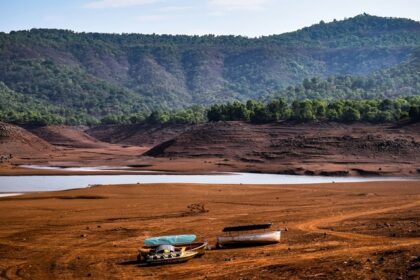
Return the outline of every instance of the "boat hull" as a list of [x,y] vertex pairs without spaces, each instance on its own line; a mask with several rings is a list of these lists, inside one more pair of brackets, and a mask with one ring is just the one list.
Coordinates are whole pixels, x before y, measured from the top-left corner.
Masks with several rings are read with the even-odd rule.
[[255,234],[257,233],[247,234],[234,235],[218,236],[217,239],[217,245],[220,247],[246,246],[257,245],[263,245],[272,244],[280,242],[281,235],[281,231],[280,230],[276,231],[273,231],[261,233]]
[[[192,257],[199,257],[205,254],[206,249],[207,250],[208,246],[208,242],[195,242],[197,243],[184,244],[180,244],[175,246],[176,250],[180,250],[185,247],[185,251],[189,251],[197,253]],[[139,249],[139,253],[136,259],[140,262],[145,262],[147,257],[147,255],[151,254],[156,248],[158,246],[143,246],[143,247]],[[169,263],[173,263],[177,261],[170,262],[172,261],[166,261]],[[181,262],[183,261],[178,261]]]
[[149,258],[146,259],[146,263],[149,265],[160,265],[171,264],[187,262],[189,260],[195,257],[199,253],[195,251],[184,251],[181,256],[173,257],[168,257],[167,255],[163,254],[156,254],[155,257]]

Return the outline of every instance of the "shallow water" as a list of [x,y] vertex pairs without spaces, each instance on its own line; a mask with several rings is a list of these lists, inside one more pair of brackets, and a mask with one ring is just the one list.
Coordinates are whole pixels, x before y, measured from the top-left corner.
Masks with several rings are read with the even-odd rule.
[[7,197],[20,195],[23,193],[0,193],[0,198],[3,197]]
[[158,172],[156,171],[152,171],[136,170],[131,167],[127,166],[104,166],[82,167],[61,167],[55,166],[33,165],[19,165],[19,167],[31,169],[46,170],[54,170],[71,171],[98,172],[102,171],[113,172],[121,172],[119,171],[138,173],[149,173]]
[[[0,176],[0,193],[9,193],[51,191],[88,187],[90,185],[128,184],[145,183],[191,183],[214,184],[304,184],[321,183],[344,182],[394,181],[411,180],[403,177],[345,177],[294,175],[288,175],[257,173],[226,173],[224,174],[191,175],[145,174],[115,175],[50,175],[46,176],[42,175],[24,176]],[[108,167],[86,167],[81,168],[67,168],[63,170],[75,171],[109,170]],[[46,169],[64,169],[56,167],[36,166],[30,166],[31,168]]]

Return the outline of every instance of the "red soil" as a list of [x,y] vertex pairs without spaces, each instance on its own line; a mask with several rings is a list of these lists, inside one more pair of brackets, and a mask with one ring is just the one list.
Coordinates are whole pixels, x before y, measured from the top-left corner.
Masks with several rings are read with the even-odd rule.
[[0,122],[0,155],[6,156],[12,154],[13,157],[23,157],[32,158],[40,156],[44,156],[52,153],[57,150],[54,146],[43,140],[26,130],[17,126]]
[[36,128],[31,128],[28,130],[53,145],[74,148],[103,148],[109,145],[100,141],[85,133],[83,127],[73,127],[61,125],[55,125],[53,126],[38,127]]
[[330,123],[312,124],[277,124],[253,125],[240,122],[220,122],[200,125],[184,133],[149,150],[145,155],[156,157],[171,158],[216,159],[217,164],[227,169],[250,171],[259,171],[301,174],[340,175],[360,175],[417,174],[420,170],[420,124],[397,127],[386,125],[377,125],[359,124],[347,125]]
[[[148,125],[104,126],[89,129],[87,134],[79,129],[59,126],[31,129],[54,146],[50,145],[32,134],[14,126],[18,132],[14,137],[15,141],[7,141],[8,145],[0,146],[2,154],[11,151],[14,155],[13,164],[44,164],[66,166],[86,166],[103,165],[114,166],[129,165],[144,170],[154,170],[182,172],[233,171],[318,175],[406,175],[415,176],[420,173],[420,124],[401,126],[358,124],[348,125],[333,123],[292,124],[288,123],[255,125],[239,122],[220,122],[194,126]],[[38,172],[9,167],[0,168],[1,174],[32,174]],[[36,150],[32,144],[44,143],[43,153],[27,152],[30,148]],[[31,136],[34,141],[18,139],[23,132]],[[92,135],[96,135],[102,140],[95,140]],[[44,174],[49,171],[40,171]]]
[[115,144],[120,144],[138,146],[151,147],[173,138],[193,127],[192,125],[174,124],[158,124],[154,125],[146,124],[139,124],[137,125],[106,125],[94,127],[87,130],[86,133],[102,141]]
[[[174,184],[107,186],[57,192],[33,194],[0,199],[0,278],[11,279],[134,279],[233,279],[418,279],[420,263],[420,185],[418,181],[338,184],[289,185],[208,185]],[[66,128],[58,129],[45,128],[44,138],[53,143],[67,146],[54,146],[25,130],[12,125],[0,124],[0,153],[14,153],[9,165],[0,165],[0,174],[49,174],[57,172],[23,169],[13,165],[25,163],[70,166],[133,165],[140,169],[201,172],[210,170],[225,171],[257,171],[317,174],[369,174],[388,175],[414,174],[420,170],[419,157],[419,124],[402,127],[363,125],[314,124],[292,125],[283,124],[255,125],[234,122],[201,125],[175,136],[172,141],[157,146],[147,153],[155,157],[141,156],[149,148],[105,143],[90,149],[74,147],[82,143],[93,143],[82,134]],[[210,251],[204,256],[184,264],[161,267],[140,267],[135,261],[138,249],[143,239],[152,235],[196,233],[200,240],[208,239],[213,245],[223,226],[273,221],[276,227],[287,228],[280,244],[263,247]],[[191,210],[191,205],[203,205],[207,211],[197,213]],[[159,142],[167,132],[159,132],[153,141]]]
[[[346,183],[302,185],[208,185],[174,184],[104,186],[75,190],[27,195],[0,199],[0,278],[9,279],[241,279],[420,279],[420,233],[414,225],[420,224],[420,182],[374,182],[368,183]],[[203,257],[181,264],[156,267],[142,267],[135,261],[139,248],[146,237],[172,234],[195,233],[199,240],[207,240],[214,246],[216,237],[225,226],[270,221],[274,223],[274,228],[289,229],[283,231],[281,243],[268,246],[207,251]],[[191,211],[191,205],[202,204],[206,211]],[[389,224],[390,226],[373,226],[377,224]]]

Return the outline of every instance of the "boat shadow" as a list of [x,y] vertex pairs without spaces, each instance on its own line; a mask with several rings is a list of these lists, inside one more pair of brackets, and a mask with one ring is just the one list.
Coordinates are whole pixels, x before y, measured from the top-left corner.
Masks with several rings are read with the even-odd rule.
[[126,266],[129,265],[140,265],[141,263],[137,260],[126,260],[128,261],[123,261],[118,263],[118,265]]
[[152,266],[146,263],[142,263],[137,260],[130,260],[126,261],[119,262],[116,264],[123,266],[128,266],[145,267],[152,267]]
[[[150,267],[165,266],[178,265],[181,263],[166,263],[154,264],[142,263],[137,260],[127,260],[129,261],[124,261],[117,263],[118,265],[125,266],[129,266],[146,267]],[[202,256],[200,256],[196,258],[200,258]]]

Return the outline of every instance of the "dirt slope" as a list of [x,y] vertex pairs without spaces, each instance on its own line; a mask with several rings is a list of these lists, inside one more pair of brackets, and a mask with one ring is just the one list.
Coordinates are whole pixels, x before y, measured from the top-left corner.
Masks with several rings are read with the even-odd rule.
[[0,122],[0,155],[8,155],[12,154],[13,157],[35,157],[41,155],[45,155],[52,152],[56,150],[52,145],[28,131],[20,127],[13,125]]
[[240,122],[220,122],[218,123],[208,123],[198,126],[193,129],[181,134],[176,137],[158,145],[146,153],[146,155],[160,157],[219,157],[228,158],[239,157],[245,153],[262,149],[269,144],[269,140],[267,132],[268,126],[255,126]]
[[67,146],[52,154],[45,153],[28,153],[26,145],[30,146],[39,142],[29,140],[22,145],[9,141],[13,147],[4,147],[3,151],[14,150],[25,154],[24,159],[14,162],[22,164],[46,164],[64,166],[105,165],[128,165],[145,170],[192,172],[224,171],[259,172],[290,174],[323,175],[396,175],[420,175],[420,124],[415,124],[397,127],[382,125],[356,124],[350,125],[331,123],[296,124],[288,123],[256,125],[239,122],[220,122],[193,126],[183,125],[142,125],[106,126],[89,129],[90,134],[102,140],[117,144],[101,142],[81,131],[72,128],[57,126],[39,129],[35,132],[55,145]]
[[148,124],[139,124],[137,125],[106,125],[94,127],[87,130],[86,132],[93,137],[102,141],[115,144],[121,144],[139,146],[145,146],[150,147],[173,138],[193,127],[191,125],[175,124],[158,124],[154,125]]
[[76,148],[98,148],[105,147],[107,144],[100,141],[91,136],[84,132],[82,128],[60,125],[52,125],[50,126],[41,127],[33,128],[29,129],[30,131],[46,141],[54,145],[61,146]]
[[[238,163],[247,163],[250,170],[256,165],[256,170],[261,170],[260,165],[266,170],[276,166],[273,170],[284,172],[296,173],[301,171],[310,174],[317,173],[313,166],[319,166],[328,164],[337,166],[330,173],[324,170],[322,175],[344,175],[354,172],[364,175],[375,175],[388,172],[387,166],[392,165],[394,172],[398,168],[408,168],[405,172],[416,173],[420,167],[420,131],[418,124],[401,127],[393,127],[385,125],[354,124],[350,125],[332,123],[310,124],[273,124],[255,125],[239,122],[219,122],[203,124],[187,131],[176,137],[152,148],[145,155],[156,157],[173,158],[218,158],[224,160],[226,165],[233,165],[232,161]],[[304,165],[312,165],[309,169]],[[367,169],[365,165],[371,165]]]

